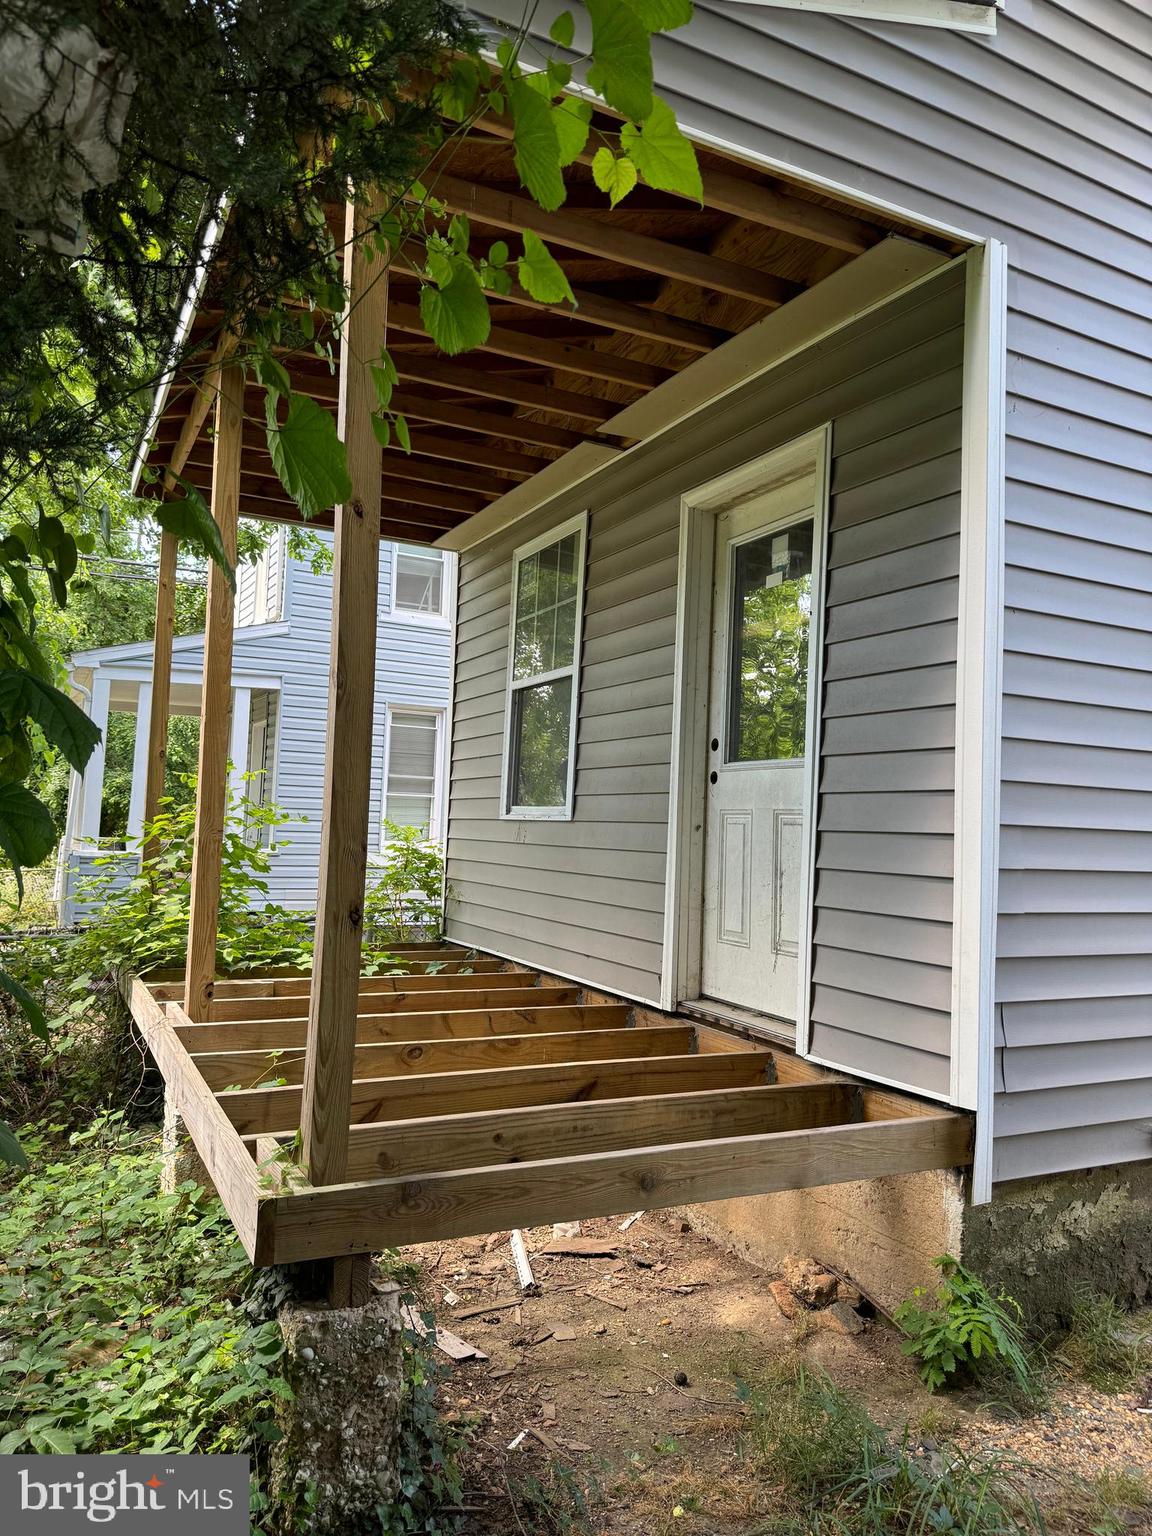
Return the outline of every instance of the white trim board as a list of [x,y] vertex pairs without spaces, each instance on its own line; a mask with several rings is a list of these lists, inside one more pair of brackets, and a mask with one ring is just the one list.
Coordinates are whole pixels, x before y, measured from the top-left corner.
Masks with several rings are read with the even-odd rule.
[[1005,474],[1004,467],[1007,286],[1007,254],[1002,242],[992,241],[967,256],[965,319],[959,602],[957,649],[954,846],[955,850],[952,975],[951,1095],[953,1102],[978,1112],[971,1198],[978,1204],[991,1198],[994,1079],[994,990],[999,849]]
[[966,0],[733,0],[733,3],[761,5],[766,8],[798,10],[864,20],[880,20],[994,35],[997,29],[997,15],[1005,0],[997,0],[992,4],[970,3]]

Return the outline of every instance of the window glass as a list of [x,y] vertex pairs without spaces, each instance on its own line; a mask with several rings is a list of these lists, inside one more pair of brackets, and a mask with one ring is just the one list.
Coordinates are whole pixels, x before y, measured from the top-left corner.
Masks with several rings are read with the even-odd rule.
[[398,545],[395,558],[393,606],[395,611],[437,617],[443,615],[445,598],[444,565],[444,551],[432,550],[419,550]]
[[568,805],[573,714],[576,700],[584,531],[582,523],[548,544],[517,559],[512,630],[511,686],[506,810],[562,810]]
[[426,837],[434,834],[436,798],[438,715],[434,712],[396,711],[390,717],[385,816],[397,826],[418,828]]
[[728,739],[726,759],[730,762],[777,761],[804,757],[805,745],[809,638],[812,602],[812,523],[808,522],[734,546],[730,627]]
[[514,746],[512,799],[515,805],[529,807],[559,807],[565,804],[567,795],[569,745],[573,679],[567,676],[547,683],[531,685],[515,692],[513,698],[513,740]]

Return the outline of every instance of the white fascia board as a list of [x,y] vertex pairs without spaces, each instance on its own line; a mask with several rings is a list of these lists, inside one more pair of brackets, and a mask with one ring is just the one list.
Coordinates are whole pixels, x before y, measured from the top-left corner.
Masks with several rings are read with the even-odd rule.
[[528,480],[518,485],[435,541],[435,547],[458,552],[465,551],[526,517],[619,457],[622,449],[607,443],[584,442],[571,449],[560,458],[548,464]]
[[733,0],[733,3],[758,5],[767,8],[798,10],[865,20],[879,20],[995,35],[997,28],[997,16],[1005,0],[997,0],[996,4],[969,3],[965,0]]

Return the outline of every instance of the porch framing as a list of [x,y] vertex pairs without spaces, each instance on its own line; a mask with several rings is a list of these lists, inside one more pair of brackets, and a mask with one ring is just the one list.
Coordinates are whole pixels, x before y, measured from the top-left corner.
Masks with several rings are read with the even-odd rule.
[[[287,1002],[306,1017],[308,978],[285,979],[292,992],[277,999],[275,979],[228,982],[216,1007],[242,1017],[194,1024],[179,1002],[164,998],[180,984],[125,976],[122,987],[133,1018],[253,1265],[352,1258],[389,1247],[553,1221],[581,1219],[966,1165],[971,1155],[971,1118],[830,1073],[796,1057],[681,1018],[646,1015],[619,1029],[627,1004],[560,1004],[535,1038],[556,1041],[560,1063],[407,1073],[397,1064],[388,1078],[354,1076],[345,1181],[314,1186],[292,1160],[301,1091],[272,1083],[240,1090],[210,1088],[204,1070],[204,1031],[252,1027],[242,1016],[253,1004]],[[406,1041],[415,1062],[432,1047],[471,1041],[502,1053],[525,1022],[522,1009],[407,1012],[413,982],[439,980],[417,970],[411,975],[365,979],[358,1028],[386,1029],[380,1018],[426,1038]],[[250,1053],[274,1073],[283,1059],[276,1035],[299,1021],[271,1015],[267,1043]],[[563,1025],[578,1011],[592,1060],[574,1061]],[[470,984],[488,976],[456,971],[451,988],[462,1002],[485,991]],[[468,1013],[477,1015],[471,1036],[455,1033]],[[417,948],[401,959],[416,968],[426,965]],[[685,1036],[680,1054],[665,1055],[676,1033]],[[374,1003],[399,1005],[378,1016],[363,1011]],[[552,989],[533,974],[534,990],[546,996]],[[489,973],[517,981],[516,971]]]

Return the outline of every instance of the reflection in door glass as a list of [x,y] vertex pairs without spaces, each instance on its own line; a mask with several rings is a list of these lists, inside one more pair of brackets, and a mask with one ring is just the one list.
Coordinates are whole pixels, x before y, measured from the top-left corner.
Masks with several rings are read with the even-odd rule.
[[730,631],[727,762],[753,762],[794,759],[804,756],[809,640],[812,599],[812,522],[808,522],[733,546]]

